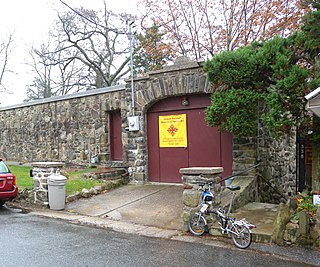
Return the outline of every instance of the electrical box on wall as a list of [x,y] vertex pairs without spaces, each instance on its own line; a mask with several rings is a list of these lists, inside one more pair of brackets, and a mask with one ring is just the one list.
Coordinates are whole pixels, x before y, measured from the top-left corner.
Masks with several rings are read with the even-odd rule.
[[128,117],[129,131],[139,131],[139,116],[130,116],[132,117]]

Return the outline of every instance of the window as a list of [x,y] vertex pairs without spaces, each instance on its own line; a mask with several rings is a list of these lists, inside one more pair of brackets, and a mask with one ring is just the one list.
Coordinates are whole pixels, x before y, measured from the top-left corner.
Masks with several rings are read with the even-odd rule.
[[1,174],[5,173],[9,173],[10,172],[8,168],[2,160],[0,160],[0,173],[3,173]]

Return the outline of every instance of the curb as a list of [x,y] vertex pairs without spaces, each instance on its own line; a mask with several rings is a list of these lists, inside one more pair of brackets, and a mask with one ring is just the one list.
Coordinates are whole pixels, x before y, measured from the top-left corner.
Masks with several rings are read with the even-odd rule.
[[32,211],[29,213],[37,216],[63,220],[71,223],[76,224],[94,227],[111,230],[119,232],[142,235],[142,236],[155,237],[169,239],[173,238],[175,236],[183,234],[183,231],[165,229],[149,226],[140,225],[136,224],[119,221],[112,220],[107,218],[96,217],[84,215],[75,214],[61,211]]
[[[229,238],[222,234],[216,235],[206,234],[201,237],[192,236],[189,232],[182,230],[173,230],[150,226],[143,225],[111,219],[107,217],[101,217],[79,214],[71,211],[44,209],[36,209],[28,208],[17,205],[9,205],[10,208],[21,209],[25,213],[29,213],[41,217],[56,219],[79,225],[94,227],[104,229],[131,234],[137,234],[142,236],[163,238],[168,239],[173,239],[182,241],[181,238],[188,240],[193,240],[190,242],[203,243],[205,239],[206,242],[214,240],[215,242],[219,240],[225,244],[230,243],[228,242]],[[259,243],[267,245],[272,243],[269,234],[253,233],[253,241]]]
[[304,264],[309,264],[312,266],[320,266],[319,257],[320,259],[320,249],[313,248],[295,247],[281,247],[274,244],[262,243],[253,242],[249,248],[242,250],[235,247],[230,238],[221,237],[217,237],[210,235],[205,235],[201,237],[197,237],[181,230],[171,230],[148,226],[141,225],[120,221],[113,220],[108,218],[96,217],[86,215],[82,215],[65,211],[43,210],[33,210],[20,207],[15,207],[35,216],[50,218],[67,222],[73,224],[110,230],[123,233],[140,235],[140,236],[161,238],[175,241],[193,243],[215,247],[222,247],[229,250],[255,253],[261,253],[276,257],[292,262]]

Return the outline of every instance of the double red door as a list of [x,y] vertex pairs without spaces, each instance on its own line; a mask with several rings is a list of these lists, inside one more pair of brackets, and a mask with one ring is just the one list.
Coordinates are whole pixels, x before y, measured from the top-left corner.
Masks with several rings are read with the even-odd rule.
[[[188,97],[189,105],[186,106],[181,105],[183,98],[175,98],[163,100],[154,106],[149,110],[147,118],[148,128],[148,175],[150,181],[160,182],[181,183],[181,175],[178,170],[183,167],[224,167],[224,177],[231,174],[232,170],[232,137],[230,133],[221,132],[216,128],[210,127],[206,125],[204,111],[206,106],[210,105],[210,99],[208,95]],[[186,114],[186,121],[187,143],[187,147],[160,147],[159,142],[159,116],[179,115]]]

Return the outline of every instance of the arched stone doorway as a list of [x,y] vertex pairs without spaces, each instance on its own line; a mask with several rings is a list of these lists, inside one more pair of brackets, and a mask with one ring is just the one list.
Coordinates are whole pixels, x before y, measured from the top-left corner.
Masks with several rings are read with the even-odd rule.
[[[158,182],[182,183],[181,176],[178,170],[183,167],[208,166],[223,166],[225,170],[223,176],[232,175],[232,135],[225,132],[221,132],[216,128],[210,127],[206,125],[204,117],[204,110],[210,103],[210,94],[196,94],[172,97],[161,100],[152,106],[147,113],[148,160],[148,173],[149,181]],[[181,145],[166,147],[161,140],[162,135],[159,131],[159,127],[161,131],[161,119],[171,118],[169,116],[184,116],[185,120],[185,138],[185,145]]]

